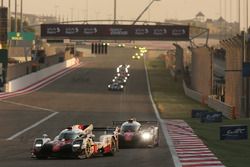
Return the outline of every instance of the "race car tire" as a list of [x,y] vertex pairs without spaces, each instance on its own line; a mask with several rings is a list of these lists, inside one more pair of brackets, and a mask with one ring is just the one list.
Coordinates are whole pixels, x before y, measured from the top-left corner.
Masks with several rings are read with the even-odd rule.
[[154,146],[157,147],[159,146],[159,130],[157,130],[156,142]]
[[91,157],[92,155],[91,147],[91,143],[88,139],[86,142],[86,145],[84,150],[84,154],[86,159]]
[[114,156],[115,153],[117,148],[115,139],[113,138],[112,137],[111,144],[111,149],[109,153],[105,153],[102,155],[107,156]]

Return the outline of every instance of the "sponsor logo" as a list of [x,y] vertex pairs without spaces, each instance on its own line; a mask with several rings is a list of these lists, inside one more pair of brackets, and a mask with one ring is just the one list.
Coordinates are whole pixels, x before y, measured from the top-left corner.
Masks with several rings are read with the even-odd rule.
[[164,29],[154,29],[153,31],[153,35],[163,35],[167,34],[167,29],[163,28]]
[[174,36],[179,36],[187,34],[185,33],[187,32],[183,29],[173,29],[172,32],[173,37]]
[[83,30],[84,34],[89,35],[97,33],[97,28],[84,28],[84,32]]
[[231,136],[240,135],[245,133],[246,129],[240,128],[236,128],[238,129],[234,129],[232,130],[230,129],[226,131],[225,136]]
[[61,32],[61,29],[58,27],[49,27],[51,28],[47,28],[47,34],[56,34]]
[[128,35],[128,31],[125,31],[121,28],[110,28],[110,35]]
[[65,34],[74,34],[79,32],[79,30],[76,26],[76,28],[70,27],[65,29]]
[[144,35],[149,33],[149,30],[147,29],[143,29],[137,28],[139,29],[135,29],[135,35]]
[[210,114],[212,115],[209,114],[205,116],[207,117],[205,119],[208,121],[214,121],[218,120],[221,116],[221,114]]

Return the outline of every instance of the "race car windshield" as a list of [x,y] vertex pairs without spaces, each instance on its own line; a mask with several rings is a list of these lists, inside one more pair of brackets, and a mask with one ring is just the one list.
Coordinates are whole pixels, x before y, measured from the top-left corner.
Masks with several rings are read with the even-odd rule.
[[123,125],[121,128],[121,132],[136,132],[137,131],[139,127],[135,125]]
[[78,135],[74,132],[64,132],[60,133],[60,134],[58,138],[60,140],[64,140],[62,139],[67,140],[72,140],[76,139]]

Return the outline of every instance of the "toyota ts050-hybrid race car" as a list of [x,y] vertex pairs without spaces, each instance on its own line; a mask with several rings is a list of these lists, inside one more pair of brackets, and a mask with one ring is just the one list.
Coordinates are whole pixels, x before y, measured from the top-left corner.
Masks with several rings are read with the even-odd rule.
[[[110,131],[112,129],[98,128],[93,128],[92,124],[86,126],[84,125],[75,125],[67,128],[61,131],[58,136],[56,136],[52,141],[47,135],[43,135],[43,138],[36,138],[33,145],[32,153],[32,157],[39,159],[46,159],[50,157],[65,158],[77,158],[81,159],[85,158],[89,158],[96,155],[114,155],[115,151],[117,151],[118,146],[117,135],[118,130],[113,129],[112,128],[113,132],[107,135],[106,131]],[[101,135],[98,142],[94,141],[93,138],[95,137],[91,132],[97,130],[95,129],[105,131],[104,135]]]
[[116,82],[112,82],[114,83],[110,83],[108,86],[108,90],[115,91],[123,91],[124,87],[125,86],[121,84]]
[[137,121],[134,119],[130,119],[126,122],[122,121],[113,121],[113,125],[118,126],[120,125],[118,136],[118,142],[119,148],[140,147],[155,147],[159,145],[159,125],[157,121]]

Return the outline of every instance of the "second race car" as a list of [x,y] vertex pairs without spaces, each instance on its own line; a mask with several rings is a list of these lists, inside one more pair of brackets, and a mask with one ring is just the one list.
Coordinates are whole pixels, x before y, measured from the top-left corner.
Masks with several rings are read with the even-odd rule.
[[130,119],[127,121],[113,121],[113,125],[117,126],[120,125],[118,136],[118,142],[119,148],[138,147],[154,147],[159,145],[159,125],[157,121],[137,121],[134,119]]

